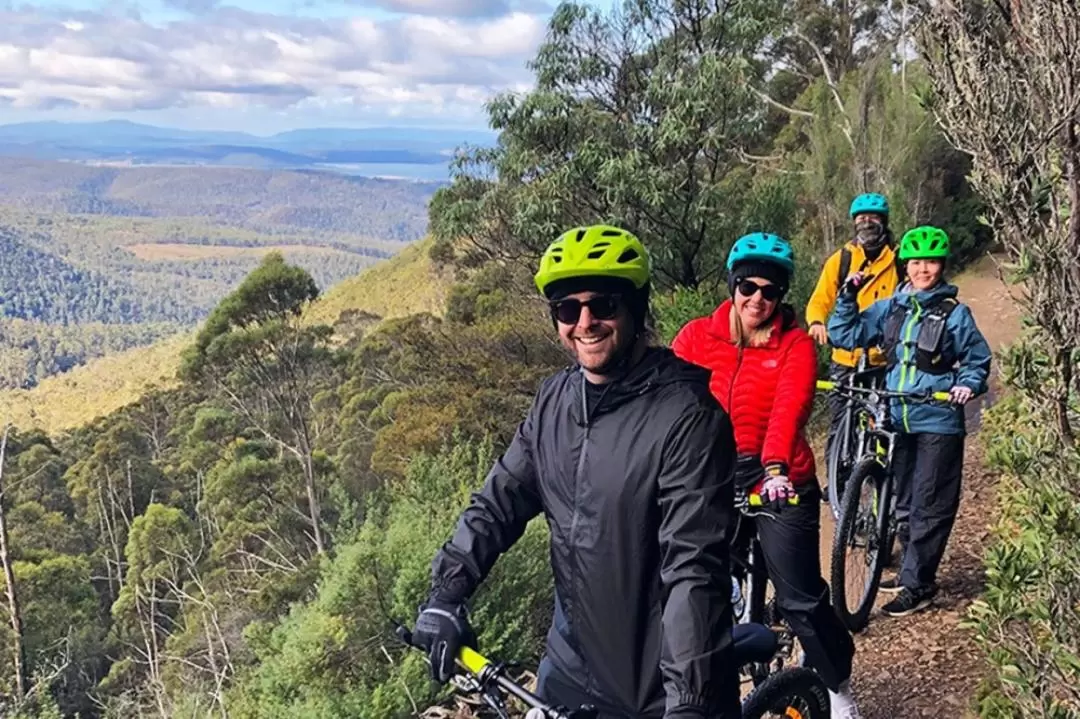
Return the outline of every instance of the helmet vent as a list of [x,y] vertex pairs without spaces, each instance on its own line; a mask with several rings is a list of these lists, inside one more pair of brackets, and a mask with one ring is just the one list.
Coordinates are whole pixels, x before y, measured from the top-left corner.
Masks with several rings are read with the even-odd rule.
[[632,249],[627,249],[621,254],[617,260],[617,262],[621,263],[630,262],[640,257],[636,250]]
[[582,228],[578,230],[578,231],[575,237],[575,242],[581,242],[586,234],[587,230],[586,228]]
[[609,237],[618,237],[623,235],[624,233],[617,230],[613,230],[609,229],[602,232],[602,236]]
[[592,251],[587,254],[587,259],[595,260],[601,258],[604,254],[606,250],[602,249],[598,249]]

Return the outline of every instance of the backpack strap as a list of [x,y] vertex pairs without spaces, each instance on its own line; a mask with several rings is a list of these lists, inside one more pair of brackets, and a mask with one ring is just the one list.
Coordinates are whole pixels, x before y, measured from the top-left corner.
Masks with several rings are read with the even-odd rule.
[[840,257],[837,281],[837,287],[838,291],[842,287],[850,272],[852,256],[850,249],[845,244],[840,251]]
[[927,315],[946,321],[951,314],[959,304],[957,298],[948,297],[944,297],[935,302],[931,305],[925,308]]
[[[837,283],[837,287],[838,291],[842,288],[844,283],[851,271],[852,253],[846,244],[840,249],[840,256]],[[870,257],[865,257],[857,271],[861,272],[866,269],[871,263]]]

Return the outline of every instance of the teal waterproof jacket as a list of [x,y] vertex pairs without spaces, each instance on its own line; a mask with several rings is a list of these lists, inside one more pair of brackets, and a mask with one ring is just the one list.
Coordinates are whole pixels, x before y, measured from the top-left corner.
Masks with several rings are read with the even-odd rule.
[[[954,285],[943,282],[931,289],[917,292],[907,282],[891,297],[877,301],[860,313],[855,299],[842,292],[826,326],[832,346],[847,349],[879,345],[886,348],[888,370],[886,387],[892,391],[918,393],[946,391],[957,385],[968,387],[976,396],[986,392],[992,354],[968,307],[956,301],[958,290]],[[938,403],[913,403],[901,399],[892,401],[891,413],[895,428],[908,433],[965,434],[963,406]],[[923,325],[933,323],[931,309],[942,307],[944,303],[950,307],[935,353],[918,349]],[[946,358],[949,364],[927,372],[931,355]],[[928,335],[923,335],[924,347]]]

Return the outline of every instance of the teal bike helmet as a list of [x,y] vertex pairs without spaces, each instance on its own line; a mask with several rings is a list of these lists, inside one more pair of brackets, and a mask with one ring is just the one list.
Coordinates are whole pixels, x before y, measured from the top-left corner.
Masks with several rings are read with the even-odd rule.
[[752,233],[740,237],[732,247],[727,259],[727,268],[730,273],[737,264],[749,261],[761,261],[773,263],[781,266],[789,274],[793,274],[795,267],[794,252],[790,244],[785,240],[777,235],[766,233]]
[[728,272],[729,289],[733,291],[734,286],[743,278],[757,276],[763,277],[782,287],[786,292],[795,269],[795,258],[793,249],[787,241],[777,235],[759,232],[742,236],[734,243],[728,256],[726,265]]
[[859,214],[870,213],[881,215],[887,219],[889,215],[889,207],[887,199],[883,195],[876,193],[865,193],[858,196],[852,201],[849,212],[851,219]]

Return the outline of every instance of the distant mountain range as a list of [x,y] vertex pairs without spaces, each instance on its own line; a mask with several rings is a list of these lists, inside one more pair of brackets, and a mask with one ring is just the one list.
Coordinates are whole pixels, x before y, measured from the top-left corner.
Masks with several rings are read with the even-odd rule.
[[359,129],[325,128],[298,129],[263,137],[243,132],[186,130],[160,127],[119,120],[85,123],[35,122],[0,125],[0,157],[72,161],[90,164],[222,166],[285,169],[325,169],[363,175],[388,175],[441,180],[437,172],[446,167],[455,148],[465,144],[493,146],[496,136],[493,132],[423,128],[367,128]]

